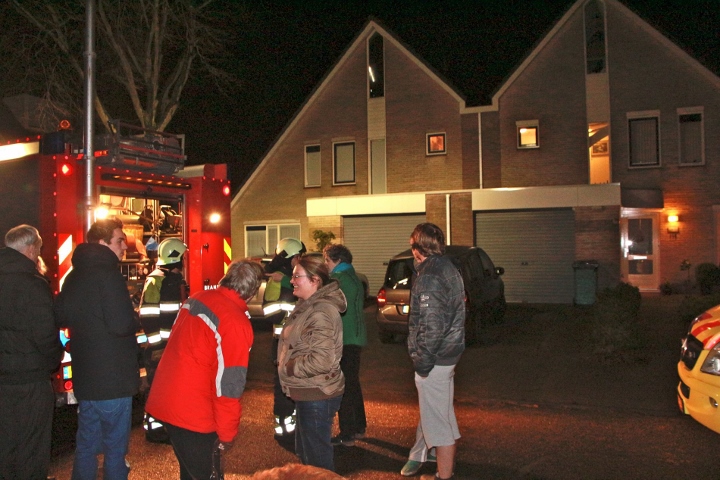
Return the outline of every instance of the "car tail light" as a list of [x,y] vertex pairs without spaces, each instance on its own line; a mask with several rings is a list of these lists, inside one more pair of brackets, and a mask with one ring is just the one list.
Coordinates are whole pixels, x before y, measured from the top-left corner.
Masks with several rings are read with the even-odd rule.
[[380,308],[384,307],[387,301],[386,296],[386,292],[384,288],[381,288],[378,293],[377,296],[377,304],[378,308]]
[[64,382],[63,387],[66,391],[69,391],[73,389],[73,382],[70,380],[68,380]]

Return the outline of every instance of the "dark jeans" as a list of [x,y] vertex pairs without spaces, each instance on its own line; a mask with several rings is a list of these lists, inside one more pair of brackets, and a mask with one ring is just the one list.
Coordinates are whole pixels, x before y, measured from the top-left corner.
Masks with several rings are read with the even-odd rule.
[[165,423],[165,426],[180,466],[180,480],[218,480],[224,478],[221,462],[221,456],[219,448],[219,440],[216,433],[200,433]]
[[366,418],[363,397],[361,389],[359,376],[360,370],[360,361],[361,347],[357,345],[344,345],[342,357],[340,364],[341,369],[345,377],[345,390],[340,408],[338,412],[340,433],[341,436],[350,438],[359,433],[364,433],[366,429]]
[[295,402],[286,395],[282,390],[279,378],[279,374],[277,368],[277,351],[279,340],[274,338],[272,342],[272,351],[273,353],[272,358],[275,366],[274,371],[274,395],[273,414],[280,417],[281,422],[286,417],[291,416],[295,410]]
[[76,437],[76,451],[72,476],[72,480],[95,480],[97,476],[98,461],[97,454],[104,453],[103,471],[105,480],[127,479],[129,471],[125,458],[128,451],[132,410],[132,396],[106,400],[80,400],[78,407],[78,429]]
[[296,401],[297,415],[297,424],[295,441],[296,453],[300,458],[303,464],[310,465],[334,471],[333,447],[331,443],[331,436],[333,421],[342,401],[342,395],[330,399],[313,401]]
[[52,420],[54,405],[54,395],[49,379],[39,382],[17,385],[0,385],[0,479],[46,479],[50,460]]

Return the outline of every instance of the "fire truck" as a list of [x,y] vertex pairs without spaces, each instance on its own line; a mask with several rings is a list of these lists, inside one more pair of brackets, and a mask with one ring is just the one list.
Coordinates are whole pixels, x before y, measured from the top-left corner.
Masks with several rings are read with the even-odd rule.
[[[159,243],[166,238],[177,237],[189,246],[184,258],[185,277],[192,292],[216,287],[231,262],[230,223],[230,185],[225,164],[185,165],[184,136],[145,130],[119,122],[112,122],[112,133],[98,136],[95,142],[94,191],[95,218],[109,216],[121,219],[129,247],[120,265],[127,282],[129,295],[137,302],[141,294],[145,278],[153,269]],[[86,211],[86,161],[81,142],[76,142],[67,129],[51,133],[18,139],[0,146],[0,211],[0,230],[2,234],[14,226],[25,223],[37,227],[43,239],[42,257],[47,269],[46,276],[53,292],[57,294],[71,268],[71,256],[76,245],[83,242]],[[72,360],[72,332],[63,329],[59,335],[66,351],[60,368],[53,378],[57,406],[76,403],[73,393]],[[138,342],[147,341],[139,331]]]

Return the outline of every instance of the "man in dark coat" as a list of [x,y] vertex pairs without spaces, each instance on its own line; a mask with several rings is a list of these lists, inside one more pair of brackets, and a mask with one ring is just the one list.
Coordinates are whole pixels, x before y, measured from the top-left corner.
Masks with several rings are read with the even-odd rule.
[[62,354],[62,347],[53,317],[52,294],[47,281],[39,274],[37,266],[42,240],[37,229],[28,225],[20,225],[9,230],[5,236],[5,248],[0,249],[0,478],[46,479],[49,467],[54,396],[51,383],[51,373],[59,367]]
[[87,233],[87,242],[77,246],[72,257],[73,269],[67,277],[56,302],[56,313],[60,327],[69,327],[71,335],[75,395],[79,402],[76,450],[72,479],[95,479],[97,474],[97,454],[104,453],[104,474],[106,478],[127,478],[129,468],[124,460],[128,450],[132,408],[132,398],[139,390],[138,348],[135,335],[139,327],[125,281],[118,267],[127,247],[120,220],[109,219],[95,222]]

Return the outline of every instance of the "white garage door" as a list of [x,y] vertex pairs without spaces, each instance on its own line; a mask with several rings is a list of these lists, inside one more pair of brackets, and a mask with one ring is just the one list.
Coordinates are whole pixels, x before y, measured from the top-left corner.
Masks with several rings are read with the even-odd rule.
[[489,254],[496,266],[502,266],[505,270],[504,279],[507,302],[552,303],[572,303],[574,296],[574,272],[572,266],[575,257],[574,212],[570,209],[552,210],[510,211],[496,212],[476,212],[476,245],[481,247]]
[[375,295],[382,285],[388,260],[393,256],[409,248],[409,238],[415,226],[426,221],[424,214],[415,214],[411,215],[363,216],[344,217],[344,243],[350,250],[353,255],[353,264],[357,272],[365,274],[369,279],[369,295]]

